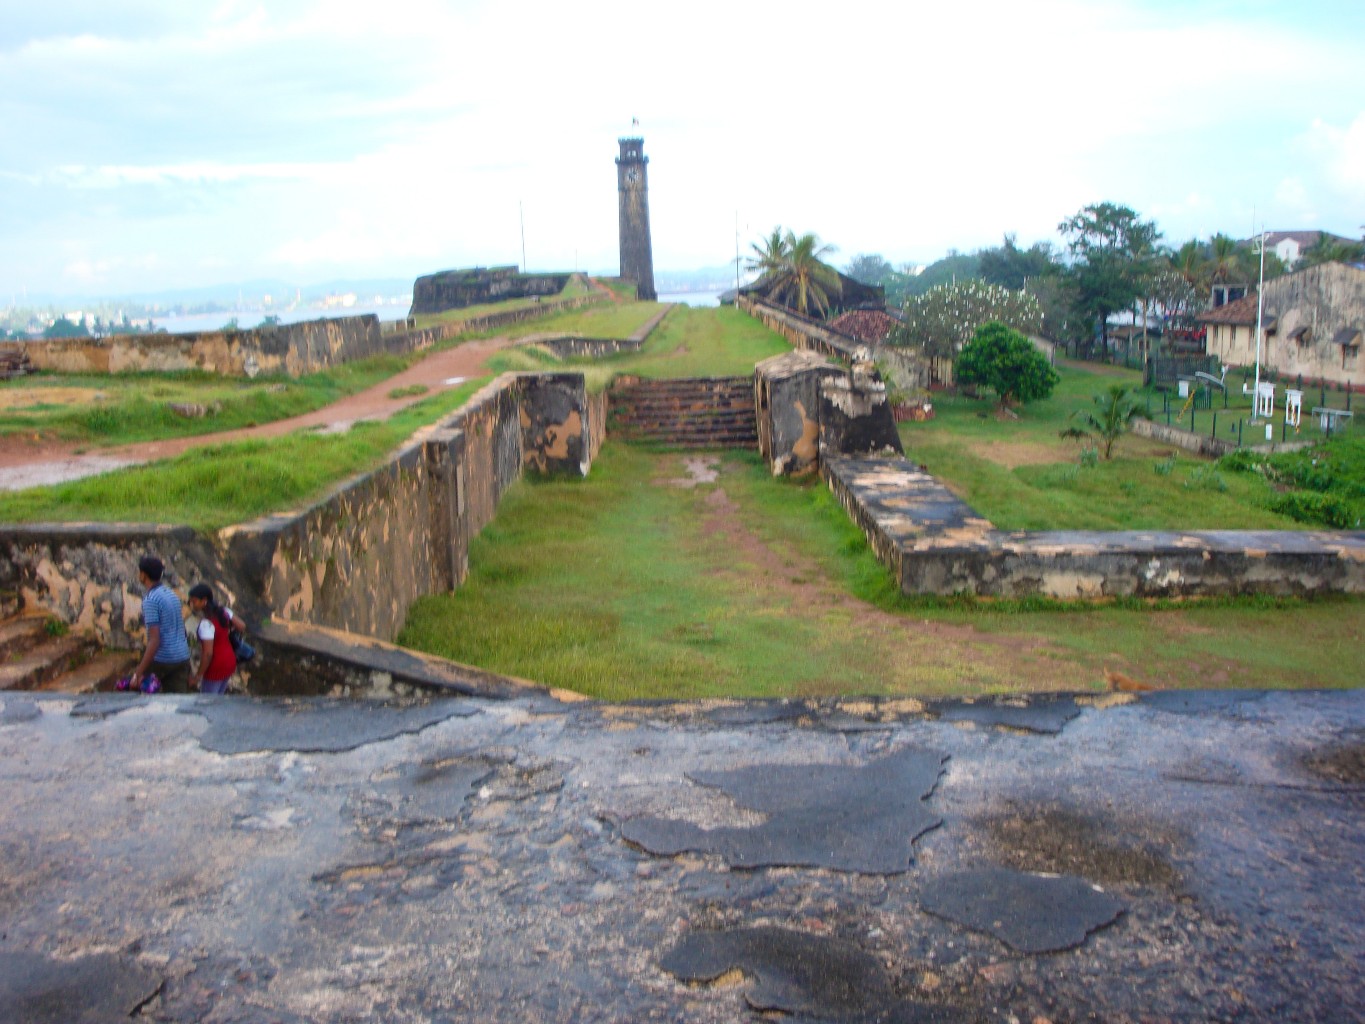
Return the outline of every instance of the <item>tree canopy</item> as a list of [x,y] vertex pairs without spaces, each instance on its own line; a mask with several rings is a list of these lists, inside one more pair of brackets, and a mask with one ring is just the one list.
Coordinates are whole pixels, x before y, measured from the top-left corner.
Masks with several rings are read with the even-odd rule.
[[1318,240],[1302,254],[1300,266],[1312,266],[1330,262],[1355,263],[1365,261],[1365,240],[1354,242],[1336,238],[1320,232]]
[[858,254],[850,261],[844,271],[847,276],[864,284],[876,286],[883,286],[887,278],[895,274],[895,270],[889,261],[879,254]]
[[1016,329],[1031,333],[1040,332],[1043,322],[1042,309],[1034,297],[1023,291],[1016,291],[970,279],[955,284],[936,287],[924,295],[906,301],[903,323],[895,329],[890,340],[892,344],[922,348],[929,355],[951,358],[988,321],[1000,321]]
[[1145,278],[1157,265],[1159,254],[1157,244],[1161,237],[1154,222],[1140,220],[1136,212],[1125,206],[1105,202],[1088,206],[1058,225],[1059,232],[1065,237],[1072,262],[1070,272],[1075,283],[1077,309],[1094,323],[1100,336],[1107,340],[1107,319],[1114,312],[1131,307],[1144,294]]
[[996,392],[1001,407],[1046,398],[1060,381],[1060,377],[1042,354],[1024,335],[1000,322],[992,321],[981,326],[957,356],[954,365],[954,376],[961,383],[987,387]]
[[1050,243],[1039,242],[1023,251],[1016,246],[1016,235],[1006,233],[1001,247],[982,250],[979,254],[979,270],[981,278],[988,283],[1011,289],[1023,289],[1028,281],[1056,273],[1061,269]]

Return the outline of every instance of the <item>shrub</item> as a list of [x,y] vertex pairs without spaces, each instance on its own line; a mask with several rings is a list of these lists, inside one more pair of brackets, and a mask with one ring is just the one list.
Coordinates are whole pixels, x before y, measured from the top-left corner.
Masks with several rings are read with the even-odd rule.
[[1028,402],[1048,397],[1061,379],[1059,375],[1042,355],[1024,335],[997,321],[982,325],[959,354],[954,365],[954,375],[961,384],[987,386],[997,393],[1002,408],[1014,402]]

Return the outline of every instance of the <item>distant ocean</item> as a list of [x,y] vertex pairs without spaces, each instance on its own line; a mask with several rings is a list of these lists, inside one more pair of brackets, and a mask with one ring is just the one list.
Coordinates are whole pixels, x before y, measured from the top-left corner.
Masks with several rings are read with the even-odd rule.
[[664,303],[679,303],[691,306],[718,306],[721,290],[711,291],[678,292],[659,294],[658,301]]
[[410,305],[410,300],[399,303],[360,303],[347,307],[303,307],[285,311],[245,310],[153,317],[155,327],[173,333],[187,333],[218,330],[235,317],[241,329],[257,327],[267,315],[279,316],[281,323],[293,323],[311,320],[376,314],[381,322],[406,318]]

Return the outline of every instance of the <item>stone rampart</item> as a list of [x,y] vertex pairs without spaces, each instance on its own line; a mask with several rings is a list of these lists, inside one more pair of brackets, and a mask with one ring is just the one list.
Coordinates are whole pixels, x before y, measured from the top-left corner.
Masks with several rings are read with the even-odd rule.
[[384,353],[404,353],[428,348],[452,332],[446,327],[411,330],[383,331],[375,315],[333,318],[241,330],[170,334],[113,335],[105,338],[54,339],[21,343],[35,369],[71,373],[171,372],[196,370],[228,376],[254,376],[259,373],[298,376]]
[[1041,596],[1073,601],[1125,596],[1160,598],[1248,595],[1309,596],[1328,593],[1365,594],[1365,532],[1300,531],[1081,531],[1013,532],[996,530],[934,480],[903,459],[827,459],[821,465],[825,481],[864,532],[880,560],[890,568],[904,594],[965,595],[1006,598]]
[[341,484],[323,500],[298,513],[274,515],[225,531],[232,562],[275,617],[392,641],[401,628],[410,604],[420,596],[452,590],[466,577],[469,542],[493,517],[503,494],[524,472],[586,474],[594,449],[591,406],[580,374],[505,374],[481,389],[457,413],[419,434],[386,465]]

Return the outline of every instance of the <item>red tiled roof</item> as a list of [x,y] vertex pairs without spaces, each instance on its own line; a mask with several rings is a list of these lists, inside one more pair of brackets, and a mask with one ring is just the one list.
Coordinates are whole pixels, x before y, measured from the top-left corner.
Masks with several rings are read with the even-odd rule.
[[1206,310],[1197,317],[1200,322],[1242,325],[1255,325],[1257,318],[1257,293],[1251,292],[1245,296],[1223,305]]
[[830,322],[830,327],[843,334],[868,344],[882,342],[897,324],[896,319],[882,310],[850,310]]

